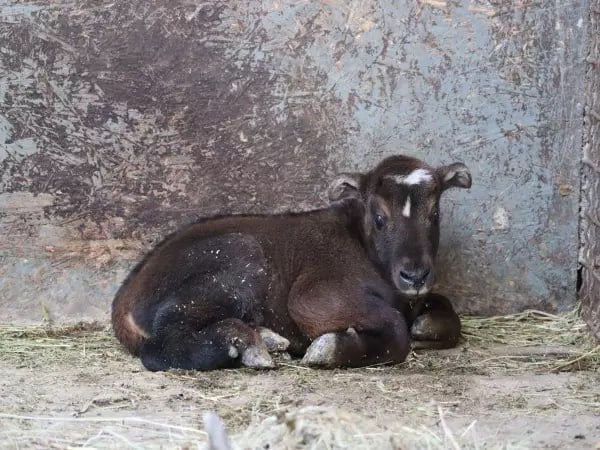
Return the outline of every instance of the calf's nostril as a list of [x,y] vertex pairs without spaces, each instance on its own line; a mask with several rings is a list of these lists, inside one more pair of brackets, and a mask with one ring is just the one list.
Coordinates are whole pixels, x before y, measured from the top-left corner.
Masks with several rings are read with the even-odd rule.
[[412,277],[410,273],[404,271],[400,271],[400,277],[406,281],[411,282],[413,281]]
[[430,273],[430,269],[424,269],[420,270],[411,271],[401,270],[399,274],[402,279],[418,288],[425,284],[425,280]]

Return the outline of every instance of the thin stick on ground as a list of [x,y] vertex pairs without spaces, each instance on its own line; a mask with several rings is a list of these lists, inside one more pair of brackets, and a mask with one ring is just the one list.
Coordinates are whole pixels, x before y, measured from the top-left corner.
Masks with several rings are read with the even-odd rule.
[[558,365],[553,368],[552,371],[556,372],[560,371],[565,368],[592,356],[598,356],[600,353],[600,344],[598,346],[576,358],[568,360],[567,362]]
[[153,421],[139,417],[116,417],[78,418],[62,417],[40,416],[30,416],[11,414],[0,413],[0,418],[11,419],[25,421],[37,421],[60,422],[97,422],[118,423],[131,422],[165,428],[178,431],[197,433],[203,435],[207,434],[205,431],[189,427],[186,427]]
[[446,422],[444,416],[443,408],[439,404],[438,406],[438,411],[440,422],[441,425],[446,437],[450,442],[451,443],[454,450],[460,450],[460,447],[455,439],[453,434]]

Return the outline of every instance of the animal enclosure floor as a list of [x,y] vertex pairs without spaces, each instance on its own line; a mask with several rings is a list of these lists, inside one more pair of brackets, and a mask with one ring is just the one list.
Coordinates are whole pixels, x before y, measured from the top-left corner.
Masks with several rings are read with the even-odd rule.
[[294,362],[280,360],[277,371],[225,370],[205,373],[183,372],[151,373],[144,370],[139,361],[124,353],[106,327],[88,325],[59,330],[1,327],[0,346],[0,448],[205,448],[206,438],[202,422],[203,411],[215,410],[226,424],[235,448],[287,449],[302,448],[404,448],[512,448],[592,449],[600,446],[600,372],[595,347],[585,348],[578,342],[568,345],[516,345],[510,342],[489,344],[476,337],[486,330],[471,327],[459,349],[413,353],[407,362],[398,366],[326,371],[298,367]]

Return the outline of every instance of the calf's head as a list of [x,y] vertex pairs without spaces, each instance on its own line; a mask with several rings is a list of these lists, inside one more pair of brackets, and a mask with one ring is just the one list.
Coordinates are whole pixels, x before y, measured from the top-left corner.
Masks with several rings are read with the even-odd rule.
[[345,174],[334,181],[329,190],[329,198],[333,201],[344,200],[350,202],[357,213],[363,241],[371,259],[392,282],[400,292],[406,295],[423,295],[431,289],[435,280],[434,264],[439,242],[439,203],[442,192],[451,187],[467,188],[471,187],[471,176],[466,166],[460,163],[434,168],[417,159],[405,156],[393,156],[384,160],[373,170],[365,174]]

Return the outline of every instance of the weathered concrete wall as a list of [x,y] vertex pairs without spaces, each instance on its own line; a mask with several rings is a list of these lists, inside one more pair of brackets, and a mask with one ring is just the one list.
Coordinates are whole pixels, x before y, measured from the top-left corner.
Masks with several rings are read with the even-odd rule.
[[20,2],[0,0],[0,271],[0,321],[38,320],[46,309],[55,319],[105,318],[113,292],[133,262],[158,237],[199,216],[216,213],[297,210],[323,205],[324,187],[336,171],[366,169],[386,155],[402,152],[420,156],[434,163],[463,161],[473,169],[474,185],[470,192],[448,193],[444,210],[440,290],[452,296],[460,310],[489,313],[534,307],[552,310],[570,309],[574,303],[577,254],[577,223],[587,1],[552,2],[547,0],[504,2],[409,0],[235,2],[167,0]]
[[588,34],[590,38],[586,59],[586,94],[584,140],[582,166],[581,250],[580,256],[581,272],[581,287],[580,292],[583,316],[595,335],[600,341],[600,0],[591,0],[590,5],[590,20]]

